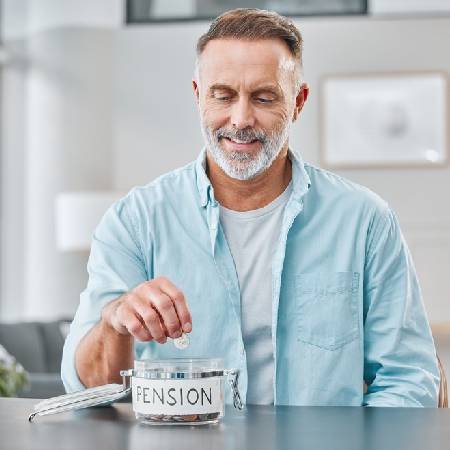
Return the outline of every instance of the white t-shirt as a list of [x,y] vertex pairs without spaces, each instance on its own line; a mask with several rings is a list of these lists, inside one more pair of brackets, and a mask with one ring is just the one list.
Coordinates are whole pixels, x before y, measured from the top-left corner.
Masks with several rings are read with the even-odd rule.
[[220,205],[220,221],[226,237],[235,265],[240,286],[242,331],[247,360],[248,374],[247,404],[274,404],[273,387],[274,364],[272,338],[272,260],[279,238],[284,209],[292,190],[292,181],[282,194],[265,207],[255,210],[241,212],[230,210]]

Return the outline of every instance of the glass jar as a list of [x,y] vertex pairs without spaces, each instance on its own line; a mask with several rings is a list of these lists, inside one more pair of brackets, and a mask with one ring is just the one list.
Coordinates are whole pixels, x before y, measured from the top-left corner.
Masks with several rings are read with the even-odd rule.
[[29,422],[36,417],[112,403],[124,398],[132,393],[133,410],[137,419],[147,424],[160,424],[195,425],[216,423],[224,416],[225,378],[229,381],[233,394],[233,404],[236,409],[243,409],[238,387],[238,371],[234,369],[223,369],[223,359],[197,359],[135,360],[134,369],[125,370],[120,372],[123,380],[123,384],[109,384],[55,397],[41,401],[34,406],[34,410],[29,416]]
[[195,425],[216,423],[224,416],[225,376],[233,389],[234,406],[238,409],[243,409],[237,385],[238,371],[224,369],[222,359],[195,359],[135,360],[134,369],[121,372],[122,376],[131,377],[132,404],[136,418],[144,423],[163,425],[169,424],[186,425]]

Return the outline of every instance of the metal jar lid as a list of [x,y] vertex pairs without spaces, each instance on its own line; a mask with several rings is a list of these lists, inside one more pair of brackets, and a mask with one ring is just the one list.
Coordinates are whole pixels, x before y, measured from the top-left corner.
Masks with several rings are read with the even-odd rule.
[[136,360],[134,364],[134,369],[127,371],[124,375],[148,379],[197,379],[228,375],[228,373],[223,367],[223,360],[219,358],[202,359],[198,358],[193,358],[189,359],[183,358],[173,358],[175,359],[151,360]]

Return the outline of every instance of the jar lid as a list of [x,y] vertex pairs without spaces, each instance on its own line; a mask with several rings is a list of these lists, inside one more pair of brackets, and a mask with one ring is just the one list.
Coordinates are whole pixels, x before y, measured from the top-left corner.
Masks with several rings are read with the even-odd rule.
[[172,358],[174,359],[154,360],[147,359],[139,360],[135,360],[132,375],[136,377],[154,379],[183,379],[204,378],[216,376],[223,376],[224,372],[223,359],[219,358]]
[[28,420],[31,422],[36,416],[40,416],[59,413],[72,410],[76,410],[111,403],[126,397],[131,392],[131,388],[127,386],[124,378],[123,384],[109,384],[91,388],[76,392],[62,395],[44,400],[34,405],[34,411],[29,416]]

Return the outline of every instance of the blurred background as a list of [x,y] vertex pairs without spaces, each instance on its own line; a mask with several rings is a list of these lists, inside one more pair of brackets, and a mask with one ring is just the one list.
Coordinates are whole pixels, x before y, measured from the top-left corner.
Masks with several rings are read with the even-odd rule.
[[[450,1],[446,0],[296,0],[273,1],[201,0],[1,0],[0,35],[0,343],[36,377],[34,391],[27,390],[30,396],[47,396],[58,392],[55,382],[63,339],[87,281],[86,267],[91,231],[108,206],[135,185],[145,184],[161,174],[194,160],[203,145],[191,83],[194,68],[196,39],[208,28],[209,18],[237,6],[261,7],[292,16],[304,37],[304,75],[312,91],[300,119],[292,129],[291,143],[308,163],[324,165],[323,80],[330,76],[437,73],[445,80],[450,70]],[[425,115],[420,126],[431,127],[439,123],[441,161],[437,164],[373,165],[330,169],[372,189],[388,201],[397,214],[415,261],[438,350],[448,371],[450,367],[450,173],[448,165],[448,90],[436,90],[444,107],[439,117]],[[415,109],[420,110],[428,95],[418,92],[412,100]]]

